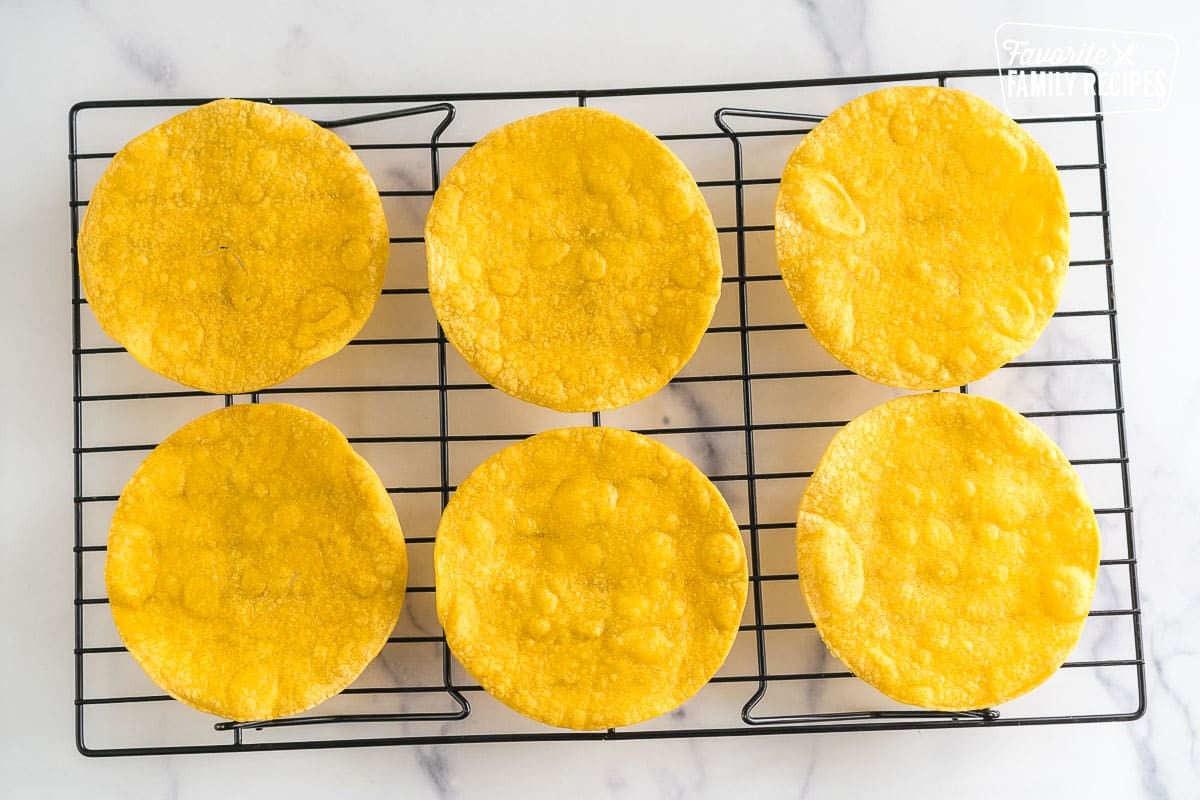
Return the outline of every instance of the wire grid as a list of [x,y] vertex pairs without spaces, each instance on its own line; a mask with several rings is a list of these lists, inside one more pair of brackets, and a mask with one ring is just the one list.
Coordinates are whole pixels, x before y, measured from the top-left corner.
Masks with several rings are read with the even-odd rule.
[[[100,332],[81,293],[74,243],[90,189],[117,147],[133,135],[200,99],[79,102],[70,112],[74,413],[75,696],[77,748],[91,756],[496,741],[623,739],[1014,725],[1136,719],[1145,708],[1145,686],[1114,298],[1102,121],[1096,74],[1087,67],[1053,69],[1091,79],[1088,107],[1062,116],[1017,119],[1049,148],[1067,187],[1073,226],[1072,256],[1064,305],[1034,350],[970,388],[1014,405],[1058,441],[1084,477],[1102,528],[1102,565],[1096,600],[1080,645],[1055,677],[1029,695],[999,708],[948,714],[895,704],[855,678],[823,648],[799,594],[791,541],[795,504],[825,444],[847,420],[899,392],[868,383],[817,349],[786,296],[773,257],[770,210],[785,156],[825,112],[867,90],[895,84],[953,85],[987,95],[999,77],[996,70],[952,71],[763,83],[610,90],[273,99],[336,128],[369,165],[389,212],[393,249],[388,281],[373,319],[350,347],[288,382],[250,395],[208,396],[151,375]],[[461,478],[487,454],[541,429],[588,422],[626,427],[660,439],[695,460],[718,485],[735,511],[748,548],[751,592],[731,657],[706,688],[676,712],[637,726],[597,732],[560,731],[530,722],[493,701],[452,658],[433,612],[432,543],[438,515]],[[141,672],[117,638],[103,589],[104,540],[120,487],[153,444],[179,425],[215,406],[266,400],[294,401],[334,420],[382,475],[406,529],[411,569],[404,615],[381,655],[352,687],[304,716],[259,723],[216,722],[161,693]],[[428,308],[420,221],[444,169],[485,131],[511,119],[566,104],[603,105],[651,128],[689,164],[715,214],[726,267],[722,302],[695,358],[662,393],[626,409],[588,415],[559,415],[510,400],[471,373],[447,342]],[[1070,128],[1077,156],[1056,152],[1054,130]]]

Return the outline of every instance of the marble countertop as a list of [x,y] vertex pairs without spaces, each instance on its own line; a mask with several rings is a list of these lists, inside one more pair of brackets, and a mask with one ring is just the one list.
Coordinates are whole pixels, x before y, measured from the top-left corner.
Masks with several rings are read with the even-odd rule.
[[[725,3],[486,4],[310,3],[204,3],[185,13],[154,2],[16,2],[0,7],[0,229],[3,233],[0,361],[6,381],[0,425],[0,503],[4,552],[0,590],[6,632],[0,676],[9,690],[0,746],[0,778],[9,796],[206,797],[214,794],[305,797],[470,796],[723,797],[741,791],[792,797],[1195,797],[1200,778],[1196,707],[1200,697],[1200,590],[1192,577],[1200,556],[1197,446],[1200,381],[1194,368],[1193,304],[1200,287],[1189,244],[1195,201],[1198,51],[1200,15],[1191,4],[1094,2],[899,3],[765,0],[735,15]],[[734,82],[993,66],[995,28],[1009,21],[1172,34],[1178,43],[1177,79],[1166,109],[1108,116],[1105,125],[1124,381],[1150,708],[1138,722],[980,730],[891,731],[700,740],[462,745],[87,760],[76,752],[73,728],[70,331],[66,116],[75,101],[102,98],[436,93]],[[665,400],[662,413],[686,413]]]

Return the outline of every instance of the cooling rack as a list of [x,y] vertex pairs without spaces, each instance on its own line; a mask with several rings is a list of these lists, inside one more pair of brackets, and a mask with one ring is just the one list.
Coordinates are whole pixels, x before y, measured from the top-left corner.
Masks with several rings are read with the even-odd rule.
[[[786,156],[810,128],[834,107],[872,89],[902,83],[967,88],[1001,105],[1000,81],[1019,71],[972,70],[686,87],[354,97],[260,98],[288,106],[339,132],[363,158],[381,190],[392,234],[388,280],[372,319],[351,346],[281,385],[249,395],[214,396],[186,389],[148,372],[100,331],[81,291],[74,245],[90,192],[115,151],[129,138],[202,99],[87,101],[69,110],[69,148],[73,318],[75,703],[77,748],[92,756],[471,742],[698,737],[890,729],[969,728],[1136,719],[1145,708],[1145,684],[1115,302],[1101,105],[1096,74],[1086,66],[1051,69],[1091,82],[1088,94],[1057,101],[1052,113],[1017,118],[1050,152],[1064,181],[1072,216],[1072,255],[1063,302],[1037,345],[1019,359],[962,391],[988,395],[1017,408],[1056,439],[1083,477],[1101,525],[1102,557],[1096,598],[1079,645],[1056,676],[1029,695],[995,709],[950,714],[898,706],[853,676],[823,648],[797,588],[792,537],[797,500],[826,443],[847,420],[897,393],[844,370],[814,343],[786,295],[773,257],[773,197]],[[440,511],[469,469],[500,447],[546,428],[587,423],[618,425],[658,438],[698,463],[728,499],[745,537],[751,572],[747,610],[727,664],[697,696],[676,712],[640,725],[591,733],[556,730],[530,722],[493,701],[455,662],[446,647],[433,606],[432,541]],[[404,613],[384,650],[354,685],[304,716],[244,725],[212,718],[169,698],[147,679],[119,641],[104,594],[105,539],[119,490],[148,450],[175,428],[215,406],[270,400],[301,404],[336,422],[387,483],[407,535],[411,571]],[[725,268],[722,300],[695,357],[663,391],[626,409],[588,415],[561,414],[519,403],[478,380],[443,337],[427,300],[422,222],[440,175],[480,136],[505,121],[574,103],[608,108],[653,130],[682,158],[697,178],[717,221]]]

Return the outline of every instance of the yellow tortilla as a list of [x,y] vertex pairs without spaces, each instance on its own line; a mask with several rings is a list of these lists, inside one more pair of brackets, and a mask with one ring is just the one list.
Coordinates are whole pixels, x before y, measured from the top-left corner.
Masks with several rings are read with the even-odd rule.
[[697,692],[721,666],[737,634],[748,587],[746,556],[737,525],[720,493],[694,465],[668,447],[635,433],[609,428],[571,428],[545,432],[514,445],[485,461],[460,485],[441,518],[434,551],[438,611],[451,651],[488,692],[516,711],[551,725],[588,730],[633,724],[672,710]]
[[435,197],[426,224],[430,292],[437,315],[451,342],[483,378],[515,397],[562,411],[602,410],[626,405],[656,392],[678,372],[694,352],[715,310],[721,279],[720,251],[714,222],[697,185],[681,161],[649,132],[604,110],[569,107],[516,121],[485,136],[450,170]]
[[379,478],[334,426],[309,411],[282,404],[232,406],[202,416],[170,435],[144,460],[120,496],[108,540],[106,583],[115,624],[126,646],[148,675],[169,694],[200,710],[238,721],[272,719],[302,712],[346,688],[383,647],[398,618],[405,591],[407,568],[405,542],[392,504]]
[[946,388],[978,380],[1029,348],[1041,333],[1058,303],[1068,267],[1069,215],[1060,180],[1049,156],[1028,134],[996,108],[965,91],[933,87],[905,86],[874,91],[837,109],[803,139],[785,166],[776,206],[776,248],[780,268],[790,294],[817,342],[849,368],[877,382],[908,389]]
[[804,594],[819,632],[828,648],[860,677],[897,701],[942,710],[965,710],[994,706],[1031,690],[1056,672],[1079,638],[1093,597],[1099,561],[1099,529],[1079,477],[1058,447],[1032,423],[995,401],[954,392],[898,397],[858,417],[835,436],[806,488],[798,513],[798,565]]
[[191,109],[132,140],[118,152],[93,192],[79,237],[80,274],[86,297],[101,327],[145,366],[180,383],[214,393],[250,392],[278,383],[342,348],[364,325],[382,288],[389,247],[387,226],[378,192],[364,165],[343,141],[299,114],[265,104],[226,99]]

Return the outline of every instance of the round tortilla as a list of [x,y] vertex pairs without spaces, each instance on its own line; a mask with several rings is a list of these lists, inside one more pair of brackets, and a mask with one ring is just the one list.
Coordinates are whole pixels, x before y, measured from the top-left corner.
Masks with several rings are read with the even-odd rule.
[[901,396],[855,419],[834,437],[805,491],[798,513],[798,566],[804,594],[822,640],[857,675],[895,700],[928,708],[953,711],[984,708],[1004,702],[1035,688],[1057,670],[1079,639],[1093,597],[1099,561],[1099,528],[1079,477],[1059,448],[1032,423],[994,400],[954,393]]
[[149,676],[170,695],[200,710],[237,721],[274,719],[304,711],[346,688],[381,650],[397,621],[404,597],[407,574],[406,548],[395,510],[379,478],[333,425],[310,412],[285,404],[237,405],[206,414],[172,433],[145,459],[119,497],[108,540],[106,583],[114,620],[126,647]]
[[275,384],[341,349],[364,325],[381,291],[389,249],[387,225],[379,195],[366,167],[342,140],[297,113],[265,104],[225,98],[187,111],[133,139],[117,153],[92,194],[78,241],[80,275],[87,300],[103,330],[149,369],[191,387],[214,393],[248,393]]
[[692,463],[664,445],[634,433],[611,428],[569,428],[545,432],[511,446],[486,460],[459,486],[441,518],[434,551],[438,611],[451,651],[488,692],[516,711],[551,725],[588,731],[633,724],[675,709],[701,688],[723,663],[738,631],[748,588],[746,555],[737,524],[719,491]]
[[459,160],[436,193],[426,224],[430,292],[437,316],[450,340],[480,376],[514,397],[562,411],[609,410],[645,398],[665,385],[692,356],[715,310],[721,284],[721,260],[716,228],[700,190],[682,162],[649,132],[609,112],[587,108],[566,108],[516,121],[488,134]]
[[1057,307],[1068,267],[1069,213],[1055,165],[1028,134],[996,108],[965,91],[906,85],[872,92],[839,108],[803,138],[785,166],[776,206],[776,248],[780,269],[792,298],[815,339],[845,366],[872,380],[904,389],[944,389],[978,380],[1031,347]]

